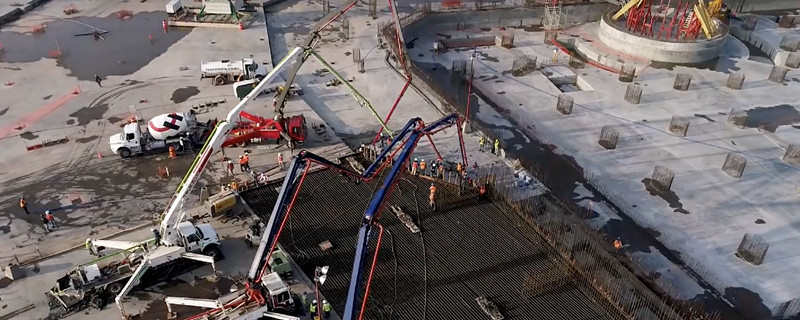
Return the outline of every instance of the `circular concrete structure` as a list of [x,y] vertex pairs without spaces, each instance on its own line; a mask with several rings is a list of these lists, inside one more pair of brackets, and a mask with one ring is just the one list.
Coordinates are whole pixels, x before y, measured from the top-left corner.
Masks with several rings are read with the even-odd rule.
[[606,12],[601,19],[597,37],[606,45],[614,49],[634,56],[653,61],[672,63],[694,63],[706,61],[717,58],[728,34],[728,29],[723,25],[719,25],[720,34],[709,40],[702,35],[698,36],[698,40],[686,41],[674,41],[652,38],[631,33],[611,20],[610,14]]

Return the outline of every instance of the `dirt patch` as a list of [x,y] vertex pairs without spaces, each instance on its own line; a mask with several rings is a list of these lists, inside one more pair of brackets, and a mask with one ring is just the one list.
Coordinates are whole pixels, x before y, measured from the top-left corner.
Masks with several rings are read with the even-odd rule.
[[0,111],[0,116],[4,115],[8,112],[9,108],[7,107],[1,110]]
[[196,86],[190,86],[188,87],[176,89],[173,93],[170,100],[174,103],[179,103],[183,102],[187,100],[191,97],[196,95],[200,93],[200,92]]
[[5,288],[9,286],[9,285],[14,281],[7,277],[2,277],[4,278],[0,278],[0,288]]
[[90,137],[85,137],[76,139],[76,142],[81,143],[85,143],[93,141],[98,139],[100,137],[98,136],[88,136]]
[[710,122],[716,122],[716,121],[712,119],[708,116],[703,114],[694,114],[695,117],[701,118],[705,119]]
[[77,118],[78,124],[82,126],[86,125],[92,121],[102,119],[104,113],[108,111],[109,108],[107,104],[100,104],[93,107],[86,107],[82,108],[75,112],[69,115],[70,117]]
[[113,116],[106,119],[107,121],[113,124],[115,124],[125,119],[121,118]]
[[689,214],[690,212],[684,209],[680,199],[675,192],[671,190],[663,191],[658,187],[656,186],[657,182],[649,178],[645,178],[641,181],[645,186],[646,190],[653,196],[659,196],[667,202],[671,208],[676,208],[672,212],[677,212],[685,214]]

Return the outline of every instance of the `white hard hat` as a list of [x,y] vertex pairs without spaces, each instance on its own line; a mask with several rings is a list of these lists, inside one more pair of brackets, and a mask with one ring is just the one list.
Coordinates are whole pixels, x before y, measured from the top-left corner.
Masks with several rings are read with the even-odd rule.
[[239,155],[239,158],[243,158],[243,155]]
[[280,154],[282,153],[278,153],[278,156],[282,155]]
[[49,214],[52,213],[48,210],[45,211],[46,214]]
[[414,161],[418,161],[418,160],[415,156]]
[[323,304],[327,304],[329,302],[327,300],[323,300]]
[[317,303],[317,300],[316,299],[311,302],[313,303]]

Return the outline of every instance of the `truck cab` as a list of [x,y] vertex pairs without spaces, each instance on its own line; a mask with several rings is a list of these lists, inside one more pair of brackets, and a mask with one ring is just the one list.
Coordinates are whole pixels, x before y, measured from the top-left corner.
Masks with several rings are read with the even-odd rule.
[[281,278],[279,274],[275,272],[268,273],[262,277],[262,284],[264,289],[268,295],[269,303],[274,311],[287,314],[291,314],[294,312],[295,308],[294,300],[291,292],[288,286]]
[[304,144],[307,135],[306,128],[306,122],[305,117],[301,116],[294,116],[289,118],[286,125],[288,134],[294,142],[301,145]]
[[221,259],[222,255],[219,246],[219,238],[217,233],[213,227],[209,224],[201,224],[196,226],[192,223],[188,221],[184,221],[177,225],[178,232],[180,236],[180,240],[187,252],[198,252],[213,257],[217,260]]

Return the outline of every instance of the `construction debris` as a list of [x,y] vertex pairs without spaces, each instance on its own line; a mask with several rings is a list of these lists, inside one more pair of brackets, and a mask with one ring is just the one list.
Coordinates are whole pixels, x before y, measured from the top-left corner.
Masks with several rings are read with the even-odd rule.
[[478,304],[483,311],[490,317],[494,320],[503,320],[504,317],[499,310],[498,306],[487,298],[483,296],[480,296],[475,299]]
[[414,223],[411,217],[407,214],[398,206],[391,206],[390,209],[398,218],[401,221],[406,225],[412,233],[416,234],[421,232],[420,228]]

